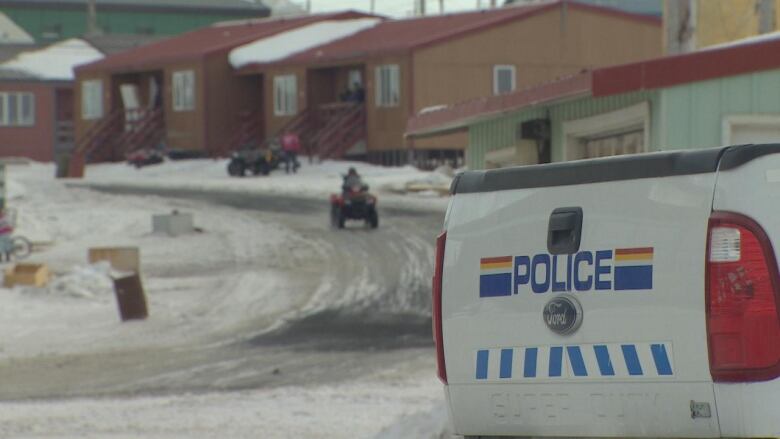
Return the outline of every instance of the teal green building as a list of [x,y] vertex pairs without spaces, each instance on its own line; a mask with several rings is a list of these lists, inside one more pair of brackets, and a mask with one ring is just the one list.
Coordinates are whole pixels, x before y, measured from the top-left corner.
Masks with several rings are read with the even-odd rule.
[[[260,18],[270,16],[271,9],[259,0],[95,0],[97,24],[102,34],[109,34],[165,36],[178,34],[220,21],[247,18]],[[87,0],[0,0],[0,11],[24,29],[40,44],[67,38],[84,36],[88,30]]]

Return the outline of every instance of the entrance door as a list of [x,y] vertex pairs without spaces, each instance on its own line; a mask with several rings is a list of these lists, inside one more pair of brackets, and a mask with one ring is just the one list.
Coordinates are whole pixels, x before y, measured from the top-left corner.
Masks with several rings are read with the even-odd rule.
[[356,84],[361,87],[363,86],[363,77],[361,69],[351,69],[348,74],[348,86],[353,88]]
[[74,119],[73,115],[74,101],[74,93],[72,88],[58,88],[55,92],[55,129],[54,150],[56,158],[58,152],[69,151],[73,148],[74,142]]
[[138,86],[134,84],[122,84],[120,87],[120,92],[122,99],[125,116],[125,131],[131,131],[135,122],[140,119],[140,102],[138,90]]

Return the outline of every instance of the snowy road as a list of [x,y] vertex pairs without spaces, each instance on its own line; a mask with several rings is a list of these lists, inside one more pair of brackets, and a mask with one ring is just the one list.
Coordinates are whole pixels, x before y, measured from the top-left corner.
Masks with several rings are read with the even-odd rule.
[[[449,438],[441,385],[435,377],[435,357],[430,338],[429,287],[434,236],[439,230],[447,200],[434,193],[406,196],[402,189],[409,182],[447,186],[448,177],[407,168],[385,168],[349,162],[306,163],[297,176],[275,174],[265,178],[232,179],[226,176],[224,161],[192,160],[135,170],[120,164],[93,165],[82,184],[112,186],[111,192],[71,186],[53,178],[54,166],[38,164],[12,166],[8,170],[9,203],[18,214],[17,232],[37,243],[29,261],[47,263],[54,277],[48,286],[0,288],[0,438],[259,438]],[[86,257],[88,247],[133,246],[141,249],[141,269],[150,315],[146,321],[120,323],[107,264],[89,265]],[[345,232],[329,229],[326,198],[349,166],[355,166],[380,196],[380,228],[373,232],[356,225]],[[174,238],[151,232],[151,216],[175,210],[192,213],[200,232]]]
[[[8,385],[0,386],[0,399],[10,399],[162,394],[330,384],[352,380],[401,363],[417,363],[431,354],[429,285],[432,266],[432,243],[442,221],[442,213],[400,209],[380,210],[381,228],[372,232],[356,224],[345,231],[331,230],[328,224],[327,202],[285,197],[166,189],[146,189],[113,187],[110,192],[130,197],[155,195],[169,199],[183,199],[205,208],[218,209],[228,206],[227,215],[237,208],[264,223],[278,223],[295,232],[289,252],[279,251],[275,259],[256,268],[286,275],[285,288],[276,294],[289,295],[294,304],[260,319],[249,319],[234,325],[231,333],[214,334],[207,343],[184,343],[174,346],[141,346],[134,348],[20,358],[0,365],[0,373]],[[144,274],[163,277],[171,273],[156,272],[153,267]],[[228,273],[236,267],[217,266],[210,269]],[[187,272],[183,265],[175,274],[179,277]],[[251,267],[252,260],[243,263]]]

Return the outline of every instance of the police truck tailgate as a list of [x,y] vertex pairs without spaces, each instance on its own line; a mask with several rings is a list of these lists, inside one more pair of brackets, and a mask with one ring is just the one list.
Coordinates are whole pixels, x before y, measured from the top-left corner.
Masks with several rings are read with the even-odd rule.
[[[499,170],[466,172],[456,180],[443,232],[437,243],[437,264],[434,282],[434,328],[439,356],[439,373],[446,386],[455,431],[467,435],[504,436],[702,437],[780,435],[780,423],[768,407],[778,407],[780,344],[777,305],[777,265],[770,242],[780,238],[780,194],[780,145],[755,145],[684,152],[658,153]],[[745,407],[760,414],[745,414]]]

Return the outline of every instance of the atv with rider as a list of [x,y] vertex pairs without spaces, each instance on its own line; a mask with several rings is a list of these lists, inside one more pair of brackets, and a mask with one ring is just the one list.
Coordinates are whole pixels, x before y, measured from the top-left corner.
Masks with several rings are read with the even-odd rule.
[[369,186],[363,183],[354,168],[350,168],[349,172],[344,178],[341,194],[332,194],[330,199],[331,203],[331,225],[339,229],[344,228],[346,220],[360,220],[364,221],[366,225],[377,229],[379,221],[376,208],[377,198],[368,192]]

